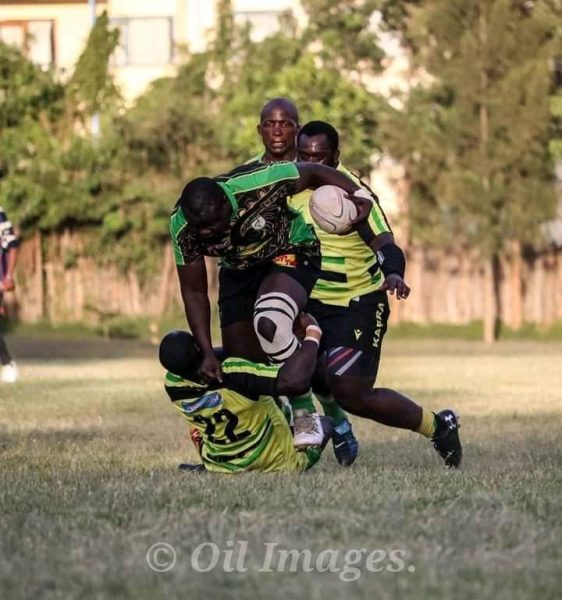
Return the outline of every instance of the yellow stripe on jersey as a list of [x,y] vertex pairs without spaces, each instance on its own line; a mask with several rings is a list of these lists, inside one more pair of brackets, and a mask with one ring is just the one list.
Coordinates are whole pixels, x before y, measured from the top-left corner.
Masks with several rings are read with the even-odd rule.
[[243,359],[237,358],[227,358],[222,364],[222,369],[224,373],[242,373],[249,374],[261,377],[276,379],[279,371],[279,366],[268,365],[260,363],[257,363]]
[[[379,290],[385,280],[375,255],[356,231],[343,236],[327,233],[318,227],[313,220],[309,209],[310,191],[305,191],[289,199],[289,205],[300,212],[306,222],[314,227],[314,231],[321,245],[321,274],[312,292],[310,297],[331,305],[348,306],[353,298]],[[366,223],[374,236],[392,231],[378,202],[375,201]],[[365,187],[360,180],[340,164],[337,169],[348,175],[356,184]]]

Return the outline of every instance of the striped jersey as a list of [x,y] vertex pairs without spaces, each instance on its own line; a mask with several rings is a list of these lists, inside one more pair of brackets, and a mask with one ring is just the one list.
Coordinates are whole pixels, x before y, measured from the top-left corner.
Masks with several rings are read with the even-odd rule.
[[[290,198],[289,205],[300,212],[306,223],[312,226],[320,243],[321,265],[322,272],[312,292],[310,297],[331,305],[348,306],[351,300],[357,297],[379,290],[385,280],[374,252],[367,244],[374,236],[392,231],[378,201],[374,202],[368,219],[358,226],[357,230],[345,235],[337,235],[328,233],[319,228],[313,220],[309,209],[310,191],[305,191]],[[340,163],[337,169],[347,175],[357,184],[371,192],[367,186]]]
[[202,437],[202,459],[205,466],[210,472],[235,473],[247,470],[301,472],[309,468],[319,459],[321,450],[314,448],[304,452],[295,450],[291,431],[285,416],[272,397],[276,394],[276,382],[279,366],[270,366],[236,358],[229,358],[222,363],[223,382],[212,386],[199,380],[189,380],[170,373],[166,375],[165,388],[171,400],[193,428],[197,429]]
[[306,223],[300,212],[288,206],[287,199],[294,191],[300,175],[294,163],[284,162],[267,164],[254,162],[239,167],[227,174],[215,178],[232,207],[232,217],[229,231],[220,243],[207,244],[191,229],[183,212],[177,202],[170,219],[170,230],[176,263],[180,266],[194,262],[205,256],[221,257],[221,265],[235,269],[244,269],[264,262],[280,254],[291,252],[311,256],[318,255],[318,242],[311,225]]
[[19,244],[18,238],[16,236],[12,225],[3,209],[0,206],[0,281],[3,279],[6,268],[6,261],[7,253],[9,249],[17,247]]

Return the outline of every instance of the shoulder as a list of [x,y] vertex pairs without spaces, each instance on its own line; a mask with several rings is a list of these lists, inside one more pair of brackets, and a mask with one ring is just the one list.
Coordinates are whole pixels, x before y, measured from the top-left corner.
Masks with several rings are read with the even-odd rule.
[[170,230],[173,235],[177,235],[184,229],[187,224],[187,221],[179,205],[179,201],[177,202],[170,216]]
[[295,180],[299,178],[299,172],[294,162],[264,163],[260,161],[242,165],[225,174],[214,179],[217,183],[226,185],[230,189],[236,192],[242,191],[243,192],[254,190],[291,180]]

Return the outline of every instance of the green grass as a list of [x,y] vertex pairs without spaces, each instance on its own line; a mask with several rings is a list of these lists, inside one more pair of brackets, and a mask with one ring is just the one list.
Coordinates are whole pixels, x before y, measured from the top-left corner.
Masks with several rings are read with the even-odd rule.
[[[457,339],[471,341],[483,340],[483,321],[474,321],[464,325],[458,325],[443,323],[420,324],[409,322],[400,323],[392,326],[389,332],[393,339]],[[500,325],[499,338],[504,341],[513,340],[556,341],[562,341],[562,321],[557,321],[548,326],[539,326],[526,322],[519,330],[514,330],[504,325]]]
[[[148,599],[163,598],[420,599],[550,600],[559,597],[560,584],[562,503],[561,447],[562,403],[560,372],[562,344],[506,342],[489,349],[476,342],[396,341],[386,345],[379,383],[405,391],[432,410],[451,405],[461,412],[466,461],[461,472],[446,471],[427,441],[417,435],[354,419],[355,428],[362,446],[356,466],[347,470],[336,465],[329,447],[319,466],[305,475],[184,476],[175,469],[178,462],[196,458],[187,441],[184,423],[163,396],[160,370],[152,346],[126,342],[9,339],[21,369],[21,383],[0,386],[0,589],[2,598],[115,598]],[[309,549],[315,559],[325,548],[339,551],[338,572],[259,573],[267,542],[283,548]],[[246,573],[229,573],[217,568],[207,573],[194,572],[189,559],[202,542],[215,542],[224,551],[234,541],[247,541]],[[341,582],[343,553],[360,548],[404,551],[404,571],[370,573],[362,560],[357,581]],[[146,562],[147,549],[159,541],[174,546],[178,563],[167,573],[152,572]]]

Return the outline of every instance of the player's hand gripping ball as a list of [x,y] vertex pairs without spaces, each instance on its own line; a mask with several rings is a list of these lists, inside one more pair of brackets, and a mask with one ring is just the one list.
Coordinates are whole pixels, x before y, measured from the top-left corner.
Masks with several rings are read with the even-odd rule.
[[329,233],[338,234],[344,234],[350,231],[353,221],[357,216],[357,209],[354,203],[348,198],[348,194],[342,189],[336,186],[327,185],[320,187],[314,191],[311,197],[309,205],[311,215],[316,224],[323,230]]

